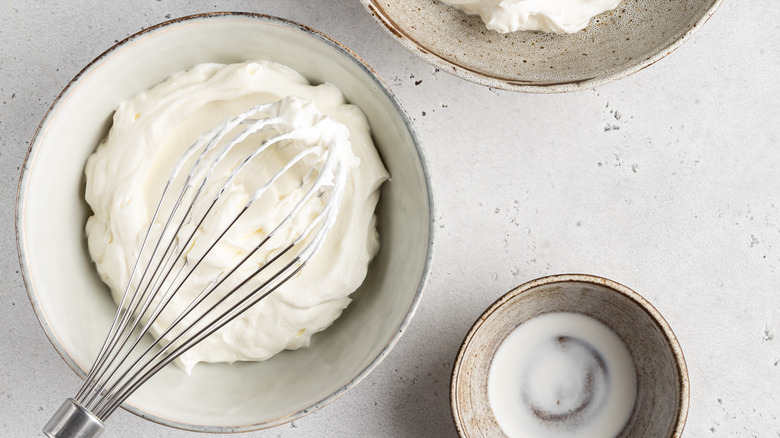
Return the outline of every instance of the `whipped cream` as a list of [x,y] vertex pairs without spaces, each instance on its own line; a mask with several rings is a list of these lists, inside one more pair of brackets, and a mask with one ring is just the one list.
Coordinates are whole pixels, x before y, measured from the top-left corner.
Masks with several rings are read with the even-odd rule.
[[451,5],[470,15],[479,15],[488,28],[503,33],[518,31],[538,31],[563,34],[575,33],[585,28],[593,17],[617,7],[621,0],[439,0],[445,3]]
[[[300,138],[301,145],[291,148],[307,148],[324,139],[347,145],[339,159],[349,167],[339,212],[319,250],[309,261],[304,269],[259,303],[179,357],[177,364],[188,372],[199,362],[231,362],[239,360],[265,360],[285,349],[296,349],[310,345],[312,335],[330,326],[351,301],[349,295],[363,283],[369,262],[380,248],[374,214],[381,184],[389,177],[372,142],[367,121],[358,107],[346,104],[341,91],[331,84],[311,85],[304,77],[286,66],[270,62],[249,62],[240,64],[203,64],[175,74],[160,84],[118,105],[110,132],[87,162],[85,197],[93,212],[86,225],[89,251],[103,280],[110,288],[115,301],[120,301],[164,186],[178,157],[206,130],[258,104],[283,100],[278,113],[291,126],[318,124],[318,138]],[[306,178],[307,165],[297,173],[294,167],[278,185],[286,192],[278,194],[279,202],[271,203],[260,199],[246,215],[252,219],[227,234],[207,257],[150,329],[157,335],[213,280],[254,247],[268,226],[282,221],[291,207],[281,208],[286,199],[300,199],[299,185],[292,183]],[[202,224],[187,257],[198,258],[205,248],[279,167],[278,163],[252,162],[253,170],[231,182],[217,213]],[[325,202],[315,197],[280,234],[279,243],[287,236],[300,234]],[[220,190],[231,173],[231,165],[218,166],[204,189],[206,195]],[[268,257],[277,247],[264,245],[259,258]],[[316,154],[307,158],[307,164],[323,169]],[[289,161],[289,154],[278,158]]]

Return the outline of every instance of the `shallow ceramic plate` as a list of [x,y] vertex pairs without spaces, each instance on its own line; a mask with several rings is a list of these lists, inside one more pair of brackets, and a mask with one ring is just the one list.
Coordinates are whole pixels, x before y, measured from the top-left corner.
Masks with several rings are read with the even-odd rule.
[[368,118],[375,144],[393,179],[382,186],[377,215],[382,246],[352,304],[329,329],[314,336],[311,348],[284,352],[265,362],[197,365],[190,376],[170,364],[137,391],[124,406],[140,416],[175,427],[200,431],[229,432],[266,428],[294,420],[330,402],[360,381],[387,355],[405,329],[419,301],[429,264],[432,215],[427,176],[417,137],[404,110],[375,72],[351,51],[325,35],[304,26],[278,18],[248,13],[216,13],[182,18],[161,24],[127,38],[98,57],[68,84],[44,118],[29,149],[19,186],[17,212],[17,238],[23,275],[34,310],[54,347],[81,377],[93,362],[117,310],[87,253],[84,225],[90,211],[84,200],[84,163],[111,126],[111,116],[118,103],[164,80],[168,75],[205,62],[228,63],[264,59],[289,65],[314,83],[330,82],[340,87],[348,101],[359,106]]
[[409,50],[440,69],[485,86],[521,92],[564,92],[590,88],[627,76],[657,61],[681,45],[714,13],[723,0],[624,0],[615,10],[596,16],[585,30],[571,35],[561,35],[536,32],[517,32],[502,34],[487,29],[478,16],[469,16],[454,8],[435,0],[360,0],[373,16],[397,40]]

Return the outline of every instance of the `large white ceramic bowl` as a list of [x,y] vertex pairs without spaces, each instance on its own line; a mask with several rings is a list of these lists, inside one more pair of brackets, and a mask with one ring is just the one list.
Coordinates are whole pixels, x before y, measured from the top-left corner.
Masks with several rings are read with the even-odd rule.
[[182,18],[154,26],[120,42],[92,62],[68,84],[44,118],[30,146],[19,185],[17,212],[17,236],[20,260],[30,300],[44,330],[61,356],[81,377],[89,369],[117,310],[106,286],[101,282],[87,253],[84,226],[90,211],[84,200],[84,162],[108,130],[115,105],[165,79],[170,74],[204,62],[228,63],[264,59],[289,65],[314,83],[330,82],[338,86],[350,102],[358,105],[368,118],[377,148],[393,178],[382,187],[377,213],[382,246],[361,288],[353,294],[354,301],[332,327],[314,337],[311,348],[284,352],[265,362],[198,365],[189,376],[171,365],[161,371],[124,403],[125,408],[147,419],[183,429],[217,432],[243,431],[270,427],[294,420],[330,402],[360,381],[387,355],[405,329],[419,301],[430,258],[432,209],[424,160],[409,118],[377,74],[351,51],[326,36],[307,27],[278,18],[246,13],[217,13]]

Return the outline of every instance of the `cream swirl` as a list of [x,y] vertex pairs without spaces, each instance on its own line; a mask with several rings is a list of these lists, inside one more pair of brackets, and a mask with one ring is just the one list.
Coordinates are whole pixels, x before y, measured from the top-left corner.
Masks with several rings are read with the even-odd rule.
[[[239,360],[264,360],[285,349],[295,349],[309,345],[312,335],[330,326],[350,302],[349,295],[359,287],[366,275],[368,264],[379,248],[374,212],[379,196],[379,187],[388,175],[372,142],[366,118],[357,107],[345,103],[342,93],[332,84],[312,85],[293,69],[271,62],[249,62],[229,65],[203,64],[173,75],[162,83],[120,104],[115,113],[110,132],[89,160],[85,169],[87,182],[85,197],[93,211],[86,228],[90,253],[102,278],[109,286],[116,301],[120,300],[164,184],[178,156],[208,128],[255,105],[294,96],[312,102],[318,112],[332,119],[333,136],[348,136],[350,160],[356,167],[349,174],[338,216],[320,250],[300,273],[263,301],[180,357],[178,364],[188,371],[198,362],[231,362]],[[237,232],[223,241],[199,268],[192,284],[208,284],[237,255],[253,245],[252,233]],[[225,195],[224,208],[199,231],[205,235],[214,234],[254,192],[255,188],[267,175],[261,167],[245,178],[234,181]],[[152,329],[156,333],[181,311],[200,289],[196,286],[178,294]],[[286,213],[285,209],[265,203],[263,213],[254,217],[250,228],[262,229],[264,223],[278,223]],[[293,121],[309,106],[285,105],[285,117]],[[218,190],[230,170],[226,165],[213,179],[218,186],[204,188],[206,192]],[[307,221],[293,223],[293,228],[306,227]]]
[[570,313],[551,313],[535,317],[523,323],[503,341],[493,359],[488,378],[488,399],[496,421],[508,437],[515,438],[535,437],[564,438],[617,437],[629,419],[633,409],[635,394],[635,372],[631,356],[620,338],[602,323],[585,315]]
[[518,31],[539,31],[551,33],[568,34],[577,32],[585,28],[593,17],[617,7],[621,0],[439,0],[461,10],[470,15],[479,15],[488,28],[503,33]]

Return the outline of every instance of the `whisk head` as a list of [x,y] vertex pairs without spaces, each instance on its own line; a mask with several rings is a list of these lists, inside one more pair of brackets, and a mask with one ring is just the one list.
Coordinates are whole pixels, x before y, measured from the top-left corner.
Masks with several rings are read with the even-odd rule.
[[[139,387],[162,368],[294,277],[319,249],[338,214],[349,172],[357,166],[358,159],[352,154],[347,127],[322,115],[310,101],[289,97],[276,102],[256,106],[204,134],[178,158],[157,202],[110,331],[90,372],[75,397],[67,400],[44,429],[46,435],[60,437],[97,437],[102,431],[102,423]],[[199,266],[220,266],[218,275],[204,278]],[[197,288],[193,300],[176,300],[182,290]],[[232,188],[238,185],[252,189],[236,196]],[[144,336],[153,335],[151,345],[141,341]],[[255,164],[264,162],[263,171]],[[276,214],[263,214],[271,208]]]

